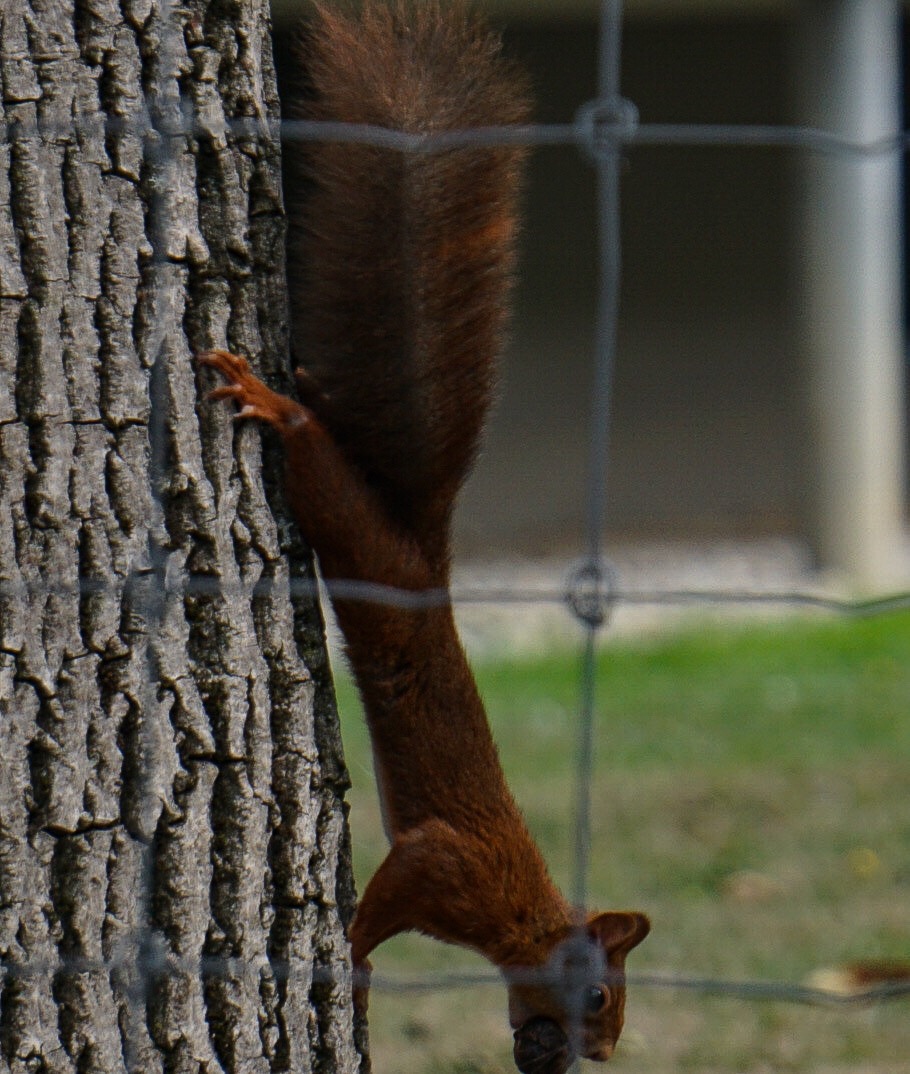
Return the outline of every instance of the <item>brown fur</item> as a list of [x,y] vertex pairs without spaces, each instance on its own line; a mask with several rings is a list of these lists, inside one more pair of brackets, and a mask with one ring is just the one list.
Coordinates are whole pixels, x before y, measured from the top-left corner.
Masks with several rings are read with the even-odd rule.
[[[377,944],[409,929],[478,950],[503,970],[509,987],[510,1020],[515,1029],[550,1018],[570,1042],[555,1064],[563,1068],[573,1052],[608,1059],[623,1023],[625,956],[649,931],[645,915],[621,911],[581,917],[558,893],[504,779],[483,706],[456,632],[447,595],[450,509],[473,457],[489,399],[493,365],[501,344],[513,254],[519,155],[514,150],[470,148],[415,156],[354,146],[322,145],[308,153],[310,199],[303,230],[308,261],[301,296],[307,360],[299,379],[307,406],[273,393],[254,377],[244,359],[219,351],[202,357],[228,380],[211,395],[237,401],[241,417],[270,422],[285,441],[290,503],[327,579],[368,582],[442,597],[408,609],[345,596],[332,598],[368,720],[391,851],[365,890],[351,930],[352,958],[362,967]],[[520,121],[526,114],[523,80],[498,55],[498,41],[463,12],[426,1],[412,12],[370,1],[360,22],[322,9],[306,37],[310,116],[425,132]],[[543,1031],[515,1054],[524,1056],[550,1034]]]
[[[523,151],[516,148],[458,148],[419,154],[356,144],[310,143],[290,150],[301,197],[291,213],[290,274],[300,361],[322,394],[314,406],[346,453],[380,493],[390,514],[430,541],[446,530],[453,497],[471,465],[493,385],[493,360],[501,346],[514,261],[517,183]],[[359,19],[321,5],[301,40],[305,93],[293,111],[302,118],[348,122],[429,135],[481,125],[522,123],[528,116],[526,81],[517,68],[499,56],[499,40],[461,5],[425,0],[417,5],[367,2]]]

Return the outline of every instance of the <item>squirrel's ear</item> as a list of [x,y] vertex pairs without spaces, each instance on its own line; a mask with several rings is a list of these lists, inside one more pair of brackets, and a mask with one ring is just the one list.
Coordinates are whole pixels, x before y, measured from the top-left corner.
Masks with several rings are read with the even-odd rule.
[[641,942],[650,932],[650,922],[647,916],[640,912],[608,911],[590,916],[587,925],[588,934],[597,941],[607,953],[624,956]]

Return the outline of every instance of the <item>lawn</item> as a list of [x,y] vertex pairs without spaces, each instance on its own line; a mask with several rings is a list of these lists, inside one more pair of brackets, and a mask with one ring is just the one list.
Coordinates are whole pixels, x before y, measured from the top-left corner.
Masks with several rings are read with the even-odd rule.
[[[591,903],[600,907],[637,907],[652,915],[653,934],[630,958],[630,972],[800,983],[811,971],[854,958],[910,958],[910,613],[868,619],[792,619],[774,625],[692,625],[667,637],[607,642],[599,655],[594,785],[592,791]],[[777,1002],[708,997],[694,991],[631,985],[625,1039],[611,1066],[631,1072],[813,1072],[898,1074],[910,1053],[910,998],[869,1009],[813,1008]],[[510,782],[559,884],[571,887],[579,655],[563,652],[542,657],[477,665],[477,675]],[[421,992],[375,989],[370,1005],[376,1072],[500,1073],[514,1069],[502,987],[497,985]],[[361,887],[384,853],[367,740],[349,683],[339,683],[346,752],[354,783],[351,795],[355,866]],[[377,973],[396,978],[485,968],[475,956],[416,937],[404,937],[384,945],[373,957]]]

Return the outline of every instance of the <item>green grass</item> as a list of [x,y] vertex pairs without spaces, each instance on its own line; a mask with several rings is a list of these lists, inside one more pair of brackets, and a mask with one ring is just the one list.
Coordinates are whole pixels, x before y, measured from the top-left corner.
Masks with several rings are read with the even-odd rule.
[[[594,905],[642,907],[653,916],[653,936],[632,956],[631,970],[797,981],[816,968],[853,958],[910,956],[910,613],[865,620],[791,620],[775,625],[691,627],[669,637],[608,643],[599,655],[589,888]],[[910,1000],[869,1011],[805,1009],[774,1003],[747,1003],[639,988],[629,998],[627,1043],[614,1062],[631,1071],[896,1071],[910,1049]],[[511,785],[560,885],[570,887],[580,661],[576,652],[478,666],[477,675]],[[376,1071],[498,1071],[511,1069],[502,989],[418,996],[376,992],[371,1005]],[[355,864],[361,886],[384,853],[366,737],[349,684],[340,684],[346,750],[355,785],[351,796]],[[390,973],[482,965],[472,956],[414,937],[392,941],[376,953],[376,970]]]

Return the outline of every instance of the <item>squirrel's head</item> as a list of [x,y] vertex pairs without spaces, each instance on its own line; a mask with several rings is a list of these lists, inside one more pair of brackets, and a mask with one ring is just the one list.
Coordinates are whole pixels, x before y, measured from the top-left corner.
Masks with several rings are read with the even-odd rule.
[[627,954],[647,936],[651,926],[647,916],[637,912],[611,911],[592,915],[557,942],[544,966],[508,972],[509,1020],[515,1032],[515,1062],[522,1074],[563,1074],[577,1055],[600,1062],[610,1059],[622,1029],[625,1000],[625,961]]

